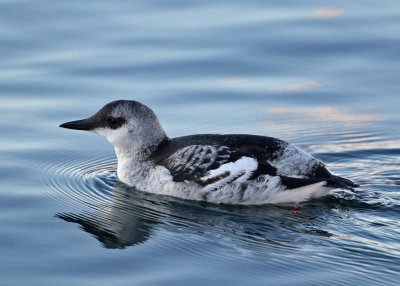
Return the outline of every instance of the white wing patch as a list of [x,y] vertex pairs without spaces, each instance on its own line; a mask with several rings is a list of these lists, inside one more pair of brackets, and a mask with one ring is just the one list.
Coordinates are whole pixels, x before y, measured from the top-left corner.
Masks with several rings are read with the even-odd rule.
[[245,182],[252,174],[256,170],[258,166],[256,159],[249,157],[242,157],[236,161],[223,164],[218,168],[213,170],[208,171],[206,175],[199,180],[206,184],[204,190],[211,190],[222,187],[226,184],[234,181],[240,183]]

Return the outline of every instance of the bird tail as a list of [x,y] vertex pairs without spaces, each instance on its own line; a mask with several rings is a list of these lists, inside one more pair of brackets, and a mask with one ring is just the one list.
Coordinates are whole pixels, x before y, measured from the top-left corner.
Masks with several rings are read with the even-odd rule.
[[358,185],[350,180],[337,176],[332,175],[331,177],[327,178],[317,178],[307,179],[288,177],[282,176],[280,177],[282,185],[286,187],[286,192],[279,192],[272,198],[270,198],[269,202],[274,203],[279,203],[298,202],[307,200],[313,198],[318,198],[323,196],[332,194],[333,189],[347,189],[353,191]]
[[359,185],[349,180],[338,176],[332,175],[330,177],[326,178],[311,178],[309,179],[297,178],[282,176],[280,177],[281,179],[282,184],[288,189],[293,189],[305,186],[314,184],[320,182],[326,182],[325,185],[326,187],[335,188],[339,188],[353,190],[353,188],[355,188],[359,186]]
[[327,181],[327,186],[337,188],[341,188],[346,189],[353,190],[353,188],[359,187],[359,185],[350,180],[339,176],[334,176],[334,175],[329,179]]

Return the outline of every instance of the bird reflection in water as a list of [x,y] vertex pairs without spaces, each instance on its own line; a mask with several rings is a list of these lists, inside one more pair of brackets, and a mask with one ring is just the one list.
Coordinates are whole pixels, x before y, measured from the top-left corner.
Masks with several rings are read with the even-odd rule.
[[[332,234],[322,229],[324,225],[324,212],[328,212],[337,206],[334,199],[326,199],[308,203],[305,211],[301,205],[294,209],[289,205],[240,206],[230,205],[218,205],[193,201],[187,201],[138,191],[127,186],[122,183],[118,182],[113,186],[112,202],[101,205],[91,204],[92,212],[85,211],[80,214],[66,213],[57,213],[55,216],[66,221],[79,224],[82,230],[93,235],[105,248],[116,249],[121,249],[146,242],[152,235],[153,229],[163,227],[175,233],[202,235],[206,240],[219,241],[222,235],[240,248],[250,249],[255,246],[259,251],[260,244],[266,249],[280,247],[293,249],[295,240],[299,246],[299,234],[307,234],[328,237]],[[318,210],[318,214],[314,213]]]
[[[156,208],[153,206],[148,206],[154,203],[146,199],[146,194],[141,192],[136,192],[118,181],[113,187],[113,201],[109,204],[102,206],[92,207],[97,211],[93,212],[85,212],[78,215],[70,213],[59,213],[55,216],[69,222],[80,224],[83,230],[91,234],[101,242],[104,247],[109,248],[125,248],[129,246],[139,244],[145,242],[150,235],[152,224],[156,223],[158,219],[162,217],[161,212],[159,217],[156,213],[151,213],[150,210]],[[162,204],[156,207],[162,210]]]

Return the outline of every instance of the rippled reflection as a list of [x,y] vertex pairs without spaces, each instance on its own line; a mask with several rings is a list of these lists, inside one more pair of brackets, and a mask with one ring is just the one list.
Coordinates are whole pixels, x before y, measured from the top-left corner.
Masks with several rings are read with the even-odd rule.
[[[267,114],[271,116],[279,116],[283,124],[289,120],[292,124],[297,122],[298,123],[290,127],[296,129],[301,125],[303,129],[309,127],[312,122],[329,123],[335,124],[336,123],[340,123],[345,128],[358,128],[367,125],[373,125],[386,119],[382,116],[374,112],[358,112],[360,113],[346,111],[336,107],[327,105],[321,105],[305,108],[292,108],[277,106],[267,107],[266,110]],[[320,124],[320,128],[326,127],[326,125]]]
[[327,19],[340,17],[340,16],[344,15],[346,11],[344,8],[340,7],[319,7],[313,9],[313,16],[319,18]]
[[[124,248],[142,243],[151,237],[152,229],[162,227],[174,231],[181,231],[184,227],[186,233],[201,234],[208,234],[208,239],[214,240],[220,234],[228,235],[230,240],[235,243],[236,247],[251,250],[257,249],[282,248],[292,249],[297,247],[293,241],[299,241],[298,233],[302,234],[322,236],[332,236],[329,232],[316,226],[323,220],[324,215],[317,214],[311,210],[303,210],[297,207],[292,209],[290,205],[276,206],[272,205],[260,207],[217,205],[194,202],[189,202],[173,198],[144,193],[128,187],[118,181],[112,188],[112,194],[108,203],[99,206],[92,205],[93,212],[83,212],[79,214],[69,213],[59,213],[55,215],[65,221],[79,224],[85,232],[90,233],[101,242],[105,248]],[[331,207],[335,208],[336,204],[334,200],[328,199],[317,204],[329,211]]]
[[335,152],[349,150],[358,150],[386,148],[400,148],[400,142],[396,136],[390,137],[382,138],[378,127],[387,119],[380,114],[368,109],[362,109],[359,111],[349,111],[333,106],[325,105],[303,108],[294,108],[282,106],[272,106],[266,108],[266,115],[263,124],[269,129],[275,130],[282,134],[281,136],[289,140],[296,138],[297,140],[306,139],[310,142],[317,143],[323,140],[324,144],[319,146],[312,152]]
[[237,78],[222,78],[217,80],[218,83],[227,84],[231,84],[240,83],[246,81],[246,79],[244,78],[239,77]]
[[107,248],[123,248],[141,243],[147,240],[150,234],[151,225],[156,222],[158,218],[163,213],[157,214],[151,213],[145,205],[146,200],[142,197],[140,192],[133,192],[128,190],[121,184],[117,183],[113,189],[112,203],[104,205],[94,213],[85,213],[77,215],[69,213],[60,213],[55,216],[69,222],[77,223],[81,225],[83,230],[93,235]]
[[270,91],[302,91],[310,89],[317,87],[324,85],[323,84],[317,81],[313,80],[308,80],[310,81],[307,81],[295,84],[285,86],[281,87],[269,88]]
[[[216,244],[220,247],[228,247],[235,252],[225,254],[224,259],[237,259],[237,253],[254,256],[269,256],[271,252],[288,254],[307,251],[317,254],[315,248],[309,248],[309,244],[329,247],[352,245],[352,250],[347,253],[346,248],[339,250],[345,261],[354,255],[354,243],[359,244],[359,251],[365,251],[382,252],[389,257],[393,255],[398,256],[400,252],[396,250],[396,245],[354,235],[349,235],[346,230],[349,224],[352,224],[351,213],[356,212],[382,210],[382,204],[374,205],[369,202],[340,200],[327,198],[309,202],[293,207],[286,205],[281,206],[273,205],[252,207],[246,206],[215,205],[192,202],[141,192],[128,187],[118,181],[112,188],[112,193],[110,203],[104,204],[100,207],[92,206],[92,211],[85,211],[79,214],[69,213],[57,213],[56,217],[80,225],[82,230],[94,236],[105,248],[120,249],[145,243],[157,232],[165,230],[171,233],[184,233],[184,237],[190,237],[191,247],[202,247],[206,244]],[[359,220],[359,224],[364,224],[366,229],[372,225],[367,216],[364,220]],[[175,239],[160,235],[166,242],[166,248],[170,244],[169,239]],[[183,252],[192,251],[191,249],[177,248],[175,252]],[[335,225],[341,220],[341,226]],[[396,216],[396,209],[391,210]],[[388,227],[392,221],[387,220]]]

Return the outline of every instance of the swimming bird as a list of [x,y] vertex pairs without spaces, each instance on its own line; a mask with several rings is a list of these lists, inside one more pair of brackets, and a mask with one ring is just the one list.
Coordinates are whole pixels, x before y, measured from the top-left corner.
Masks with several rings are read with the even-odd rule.
[[166,134],[154,112],[145,105],[133,100],[117,100],[107,104],[89,118],[63,123],[60,127],[71,129],[91,131],[104,137],[114,146],[118,162],[117,175],[120,181],[139,190],[186,199],[228,204],[248,204],[285,203],[296,202],[331,194],[333,189],[352,189],[358,185],[347,179],[331,174],[322,162],[299,148],[281,139],[257,135],[237,134],[201,134],[170,138]]

